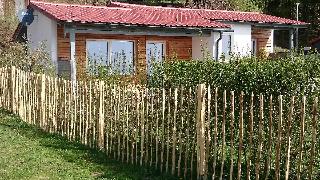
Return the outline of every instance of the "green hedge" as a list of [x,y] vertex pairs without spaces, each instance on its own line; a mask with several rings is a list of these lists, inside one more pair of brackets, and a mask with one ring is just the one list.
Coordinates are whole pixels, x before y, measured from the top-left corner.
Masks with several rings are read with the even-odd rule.
[[319,91],[320,65],[320,56],[317,54],[311,54],[306,56],[302,55],[293,55],[285,58],[281,58],[274,60],[261,60],[254,58],[245,58],[241,59],[235,58],[231,59],[229,63],[221,63],[211,60],[186,62],[184,61],[177,61],[173,63],[167,63],[156,66],[155,70],[152,77],[149,82],[149,85],[153,87],[178,87],[176,86],[192,87],[198,84],[203,83],[227,90],[250,92],[279,95],[278,94],[286,95],[301,94],[313,94]]

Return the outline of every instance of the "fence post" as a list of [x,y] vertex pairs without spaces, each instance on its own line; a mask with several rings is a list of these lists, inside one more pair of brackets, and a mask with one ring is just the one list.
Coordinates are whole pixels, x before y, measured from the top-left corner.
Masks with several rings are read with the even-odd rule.
[[46,118],[45,115],[46,111],[45,100],[46,91],[45,86],[46,88],[45,83],[45,78],[46,78],[44,74],[42,74],[41,77],[41,88],[40,105],[39,109],[41,110],[41,114],[40,127],[44,129],[46,127],[44,127]]
[[205,108],[206,110],[205,95],[206,91],[205,84],[201,84],[198,86],[197,95],[197,120],[196,118],[197,126],[196,124],[197,132],[197,170],[198,176],[200,179],[205,178],[206,174],[205,173],[206,160],[205,157],[205,142],[206,144],[205,137]]
[[99,139],[98,144],[100,149],[104,149],[104,81],[100,81],[99,84],[100,97],[99,104],[100,102],[99,107],[99,124],[98,122],[99,126]]
[[10,83],[11,87],[11,98],[10,96],[11,104],[11,110],[13,113],[17,113],[15,111],[15,97],[14,99],[15,95],[15,91],[16,93],[15,88],[15,68],[13,65],[11,68],[11,79]]
[[312,109],[312,134],[311,151],[311,156],[309,164],[309,179],[312,180],[315,174],[313,170],[313,167],[315,163],[315,155],[316,151],[317,133],[317,129],[318,111],[318,98],[317,96],[314,100],[314,103]]

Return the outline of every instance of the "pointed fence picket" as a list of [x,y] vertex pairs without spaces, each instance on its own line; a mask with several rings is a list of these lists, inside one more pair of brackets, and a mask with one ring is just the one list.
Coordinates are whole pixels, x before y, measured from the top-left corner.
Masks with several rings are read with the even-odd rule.
[[286,179],[318,179],[320,172],[319,134],[318,109],[318,97],[297,96],[291,97],[281,96],[275,97],[264,94],[256,95],[251,93],[222,91],[206,85],[199,85],[197,89],[184,87],[171,89],[138,87],[133,85],[121,86],[107,84],[103,81],[91,80],[72,82],[61,78],[27,72],[14,67],[1,67],[0,72],[0,103],[1,107],[18,115],[27,123],[37,126],[45,131],[67,137],[70,141],[77,141],[92,148],[96,148],[104,152],[108,155],[123,162],[154,167],[160,171],[183,177],[187,179]]

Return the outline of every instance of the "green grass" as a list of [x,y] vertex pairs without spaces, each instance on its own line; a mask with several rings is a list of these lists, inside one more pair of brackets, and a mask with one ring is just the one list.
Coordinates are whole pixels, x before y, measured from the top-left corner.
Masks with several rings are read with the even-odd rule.
[[141,167],[137,165],[130,165],[118,162],[109,158],[104,153],[89,148],[77,143],[69,142],[63,137],[46,133],[21,121],[18,117],[12,115],[0,109],[0,179],[75,179],[175,179],[174,177],[162,174],[152,168],[145,167]]

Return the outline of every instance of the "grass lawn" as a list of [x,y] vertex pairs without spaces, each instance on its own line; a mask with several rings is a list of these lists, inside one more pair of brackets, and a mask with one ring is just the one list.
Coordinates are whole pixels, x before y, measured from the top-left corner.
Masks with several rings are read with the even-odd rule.
[[151,168],[137,166],[120,163],[105,156],[105,154],[96,150],[92,150],[80,144],[68,142],[65,138],[55,135],[51,135],[42,131],[23,122],[17,117],[0,110],[0,179],[75,179],[176,179],[168,175],[163,175],[158,171]]

